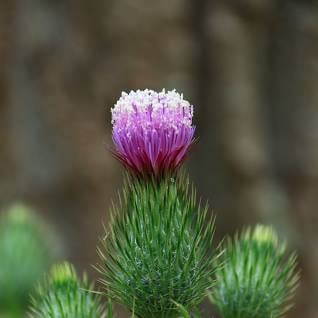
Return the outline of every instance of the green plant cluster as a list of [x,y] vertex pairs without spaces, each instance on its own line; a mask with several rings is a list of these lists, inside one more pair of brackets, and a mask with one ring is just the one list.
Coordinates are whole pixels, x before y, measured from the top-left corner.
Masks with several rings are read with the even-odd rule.
[[228,238],[222,246],[222,254],[216,263],[215,284],[211,292],[210,297],[212,302],[216,307],[222,318],[277,318],[283,316],[290,307],[289,301],[293,295],[298,282],[299,275],[296,273],[296,257],[293,253],[287,258],[285,244],[279,244],[277,235],[270,227],[262,226],[257,226],[254,230],[248,229],[244,231],[233,239]]
[[[274,230],[267,226],[258,226],[244,230],[232,239],[228,238],[215,250],[211,249],[214,231],[214,218],[209,214],[207,206],[197,202],[196,193],[189,181],[182,173],[172,176],[141,179],[127,176],[125,185],[112,209],[112,220],[98,249],[102,261],[98,267],[105,290],[104,294],[109,305],[105,306],[100,292],[93,292],[94,286],[88,283],[86,276],[79,278],[73,266],[67,263],[55,265],[33,292],[28,317],[33,318],[113,318],[112,301],[122,304],[137,318],[197,317],[199,304],[207,295],[221,318],[281,318],[291,306],[291,299],[298,284],[299,275],[296,270],[296,255],[287,253],[286,245],[280,243]],[[0,316],[7,318],[22,318],[30,299],[29,294],[35,283],[49,267],[52,260],[51,249],[55,247],[47,237],[46,227],[36,219],[34,212],[22,205],[15,205],[0,218]]]

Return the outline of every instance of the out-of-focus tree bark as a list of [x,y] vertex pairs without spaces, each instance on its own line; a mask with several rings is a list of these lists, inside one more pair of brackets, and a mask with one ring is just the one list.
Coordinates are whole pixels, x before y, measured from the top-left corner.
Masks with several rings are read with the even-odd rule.
[[227,222],[229,216],[236,219],[235,224],[253,223],[258,220],[268,221],[272,219],[273,213],[281,213],[276,225],[280,227],[285,219],[285,195],[275,178],[271,161],[266,128],[266,113],[264,109],[264,99],[266,84],[266,76],[265,69],[269,39],[270,26],[273,16],[273,7],[271,1],[259,1],[258,5],[243,1],[235,4],[216,3],[210,6],[206,20],[206,37],[209,42],[207,67],[210,71],[209,78],[210,85],[209,92],[201,120],[203,128],[201,143],[203,144],[202,155],[207,156],[220,165],[220,169],[215,169],[221,174],[204,187],[214,189],[220,188],[219,180],[226,180],[221,186],[223,196],[221,205],[226,208],[219,217],[223,228],[227,231],[233,231],[233,225]]
[[8,93],[9,67],[10,55],[12,51],[12,38],[11,31],[13,27],[15,1],[5,0],[0,2],[0,61],[1,65],[0,74],[0,163],[0,177],[1,175],[0,190],[0,207],[2,206],[4,201],[10,196],[10,187],[13,177],[11,173],[13,166],[10,157],[10,139],[7,132],[8,126],[6,114],[7,114],[8,102]]
[[[288,191],[290,202],[290,212],[297,226],[296,242],[301,253],[301,260],[304,267],[302,278],[303,303],[301,307],[306,308],[306,312],[299,313],[298,317],[303,316],[313,318],[317,316],[316,300],[318,292],[318,252],[317,245],[318,235],[317,231],[318,223],[317,209],[318,203],[318,94],[317,86],[318,80],[318,8],[317,3],[308,1],[282,1],[279,7],[277,28],[275,33],[275,42],[273,55],[273,104],[272,111],[276,120],[272,125],[277,137],[272,139],[275,149],[277,168]],[[312,291],[307,295],[306,290]]]
[[105,66],[108,62],[107,34],[101,26],[103,19],[107,17],[106,2],[95,2],[90,6],[84,1],[47,1],[32,0],[19,2],[15,10],[11,35],[13,42],[10,61],[8,89],[9,95],[7,118],[12,150],[12,158],[15,162],[15,189],[14,198],[26,200],[48,214],[63,234],[63,240],[69,244],[64,248],[67,257],[86,268],[88,263],[96,263],[96,244],[102,229],[101,219],[106,219],[105,211],[110,202],[106,195],[115,192],[113,188],[116,172],[112,167],[113,163],[105,145],[110,143],[110,134],[105,129],[105,103],[109,94],[108,87],[105,81]]
[[189,2],[184,0],[169,1],[165,0],[155,2],[150,5],[147,0],[124,1],[113,1],[109,18],[105,22],[110,36],[112,65],[109,71],[109,85],[112,85],[115,97],[123,90],[146,88],[159,89],[165,88],[182,90],[188,96],[193,94],[193,71],[194,66],[193,62],[196,52],[196,44],[192,36],[189,6]]

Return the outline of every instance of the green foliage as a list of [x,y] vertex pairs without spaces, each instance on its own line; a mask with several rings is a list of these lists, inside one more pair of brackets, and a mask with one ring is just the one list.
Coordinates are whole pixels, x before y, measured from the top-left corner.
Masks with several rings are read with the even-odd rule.
[[223,318],[277,318],[282,316],[291,307],[287,303],[293,295],[298,283],[298,275],[295,271],[296,263],[296,258],[294,254],[286,258],[285,254],[285,245],[279,245],[276,233],[270,227],[262,226],[258,226],[252,231],[249,229],[245,230],[240,236],[237,235],[234,240],[228,239],[223,247],[224,249],[222,256],[217,260],[216,279],[210,298]]
[[67,263],[53,266],[53,267],[50,273],[39,287],[32,299],[32,304],[29,317],[36,318],[100,318],[104,317],[103,309],[100,303],[99,296],[88,291],[94,287],[89,285],[85,274],[82,280],[79,280],[73,266]]
[[214,229],[214,220],[207,220],[207,207],[202,208],[196,204],[196,196],[194,190],[190,188],[188,180],[181,176],[176,179],[168,178],[157,180],[128,180],[123,192],[119,197],[119,205],[113,207],[113,218],[109,234],[105,238],[99,251],[102,261],[100,270],[104,278],[103,281],[112,296],[139,317],[171,317],[178,316],[181,307],[185,311],[190,310],[201,301],[211,284],[212,267],[213,259],[210,254],[210,250]]
[[0,305],[1,311],[12,317],[16,316],[21,317],[23,311],[27,306],[29,294],[35,284],[40,277],[49,267],[51,259],[50,250],[50,243],[47,238],[48,232],[36,218],[33,211],[22,205],[15,205],[2,215],[0,219],[0,286],[1,290],[0,295]]

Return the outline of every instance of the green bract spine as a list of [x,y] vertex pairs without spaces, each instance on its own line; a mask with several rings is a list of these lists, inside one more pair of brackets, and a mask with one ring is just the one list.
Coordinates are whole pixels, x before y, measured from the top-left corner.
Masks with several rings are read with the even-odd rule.
[[226,240],[222,247],[223,251],[221,256],[217,261],[215,276],[216,282],[214,287],[210,296],[212,302],[216,307],[222,318],[277,318],[283,316],[290,307],[289,300],[293,295],[298,283],[299,274],[295,272],[296,264],[296,257],[294,253],[287,258],[286,253],[285,244],[279,244],[276,233],[270,227],[262,226],[256,226],[254,230],[248,229],[244,231],[233,239]]
[[77,275],[73,266],[67,263],[66,263],[53,266],[49,274],[38,287],[35,293],[32,297],[32,304],[29,316],[31,318],[101,318],[105,317],[100,301],[99,296],[92,293],[93,286],[88,284],[86,275],[80,280]]
[[207,220],[208,207],[202,207],[196,203],[196,194],[186,178],[182,177],[172,178],[167,177],[159,180],[151,179],[141,180],[129,178],[119,199],[119,204],[114,206],[112,212],[113,217],[109,232],[103,240],[99,251],[102,261],[100,268],[106,288],[114,299],[120,302],[135,315],[142,318],[155,317],[175,317],[181,309],[189,310],[199,304],[212,283],[210,278],[213,270],[213,260],[210,248],[213,236],[214,228],[213,218]]

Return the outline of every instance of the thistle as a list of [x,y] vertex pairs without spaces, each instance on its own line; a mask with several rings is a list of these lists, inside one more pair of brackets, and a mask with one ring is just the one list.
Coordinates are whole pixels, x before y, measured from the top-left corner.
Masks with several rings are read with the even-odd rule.
[[99,297],[91,293],[88,291],[94,287],[88,284],[86,276],[84,275],[82,280],[79,279],[73,266],[67,263],[66,263],[53,266],[49,274],[38,287],[35,294],[32,298],[32,303],[29,316],[31,318],[101,318],[105,317],[103,311]]
[[103,282],[114,298],[125,306],[138,317],[173,317],[178,315],[179,310],[177,304],[189,311],[201,302],[211,284],[212,265],[213,259],[209,253],[214,230],[213,221],[206,223],[207,208],[198,206],[195,202],[195,193],[193,189],[189,189],[188,181],[179,176],[176,180],[164,179],[159,181],[153,179],[145,181],[129,179],[123,192],[119,199],[120,204],[113,208],[113,219],[110,230],[110,234],[103,239],[103,245],[99,250],[102,261],[100,270],[104,278]]
[[192,142],[195,129],[192,124],[193,108],[181,95],[174,91],[162,91],[158,93],[151,90],[138,91],[123,94],[112,110],[113,138],[116,150],[115,155],[130,172],[125,188],[119,198],[119,204],[113,206],[113,218],[110,229],[110,234],[106,236],[99,251],[102,261],[100,268],[104,282],[112,297],[124,305],[138,317],[176,317],[181,309],[185,311],[190,310],[200,302],[211,285],[212,264],[213,260],[209,253],[214,229],[213,220],[206,220],[208,208],[197,205],[195,201],[195,191],[189,187],[189,182],[177,172]]
[[209,298],[216,307],[222,318],[275,318],[282,317],[290,307],[289,301],[293,295],[298,283],[298,273],[295,272],[296,264],[296,258],[295,253],[286,258],[286,253],[285,244],[279,244],[276,233],[269,227],[263,226],[257,226],[252,232],[250,229],[244,230],[240,236],[236,236],[234,240],[228,239],[224,245],[223,255],[217,260],[216,279],[216,283]]
[[1,289],[0,296],[0,311],[5,313],[11,317],[21,317],[24,310],[27,306],[29,294],[35,284],[40,277],[48,268],[53,257],[52,252],[54,245],[47,237],[48,231],[43,224],[36,219],[32,210],[22,205],[14,205],[8,211],[4,213],[0,220],[0,285]]
[[176,170],[185,158],[187,151],[193,140],[195,128],[192,124],[193,110],[193,106],[175,91],[167,91],[163,90],[158,93],[153,90],[144,90],[132,91],[128,94],[124,92],[112,110],[113,138],[115,146],[115,156],[131,171],[138,175],[157,175]]

